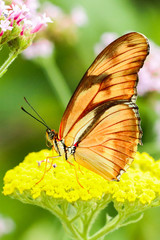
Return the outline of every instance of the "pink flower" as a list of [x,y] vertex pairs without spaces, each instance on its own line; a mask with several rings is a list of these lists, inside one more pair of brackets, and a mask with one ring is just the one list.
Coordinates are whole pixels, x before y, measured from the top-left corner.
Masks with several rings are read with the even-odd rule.
[[41,17],[39,16],[35,21],[35,27],[34,25],[31,31],[31,33],[34,33],[40,30],[42,27],[47,25],[47,23],[52,23],[52,21],[48,16],[47,18],[46,13],[44,13]]
[[53,49],[54,49],[53,43],[52,43],[46,39],[42,39],[38,40],[36,42],[32,43],[32,45],[25,50],[24,50],[23,54],[27,59],[31,59],[39,57],[48,57],[53,53]]
[[[13,26],[15,27],[15,22],[20,28],[20,35],[24,35],[26,30],[29,30],[31,34],[36,32],[40,30],[42,27],[47,25],[47,23],[52,22],[50,18],[46,16],[45,12],[42,16],[41,16],[37,14],[36,9],[39,3],[35,0],[28,0],[24,1],[20,0],[13,0],[11,6],[6,6],[2,0],[0,3],[0,10],[2,15],[7,19],[3,20],[0,20],[0,27],[1,29],[0,36],[2,36],[6,30],[12,30]],[[33,7],[33,9],[30,8]],[[7,10],[7,15],[6,13]]]
[[62,18],[64,14],[61,8],[49,2],[45,2],[43,6],[43,9],[51,19],[54,17],[54,19],[58,19]]
[[67,28],[74,29],[76,29],[76,26],[80,27],[84,25],[88,22],[88,18],[86,13],[83,7],[79,6],[73,8],[70,14],[66,14],[61,8],[51,3],[47,2],[43,5],[43,9],[52,20],[54,18],[56,24],[55,24],[57,28],[56,31],[58,33],[65,31],[66,31]]
[[4,5],[6,4],[2,1],[0,1],[0,17],[2,13],[7,14],[8,13],[8,9],[11,7]]
[[37,10],[39,6],[39,1],[37,0],[12,0],[12,4],[16,5],[21,6],[25,4],[27,7],[28,8],[29,8],[32,13],[36,13]]
[[51,21],[50,17],[47,17],[45,12],[41,17],[41,22],[45,25],[47,25],[47,23],[52,23],[52,19]]
[[20,5],[19,6],[23,4],[24,4],[23,0],[12,0],[12,4],[16,5]]
[[157,45],[151,41],[150,42],[150,53],[146,60],[142,69],[140,70],[139,77],[138,91],[139,95],[143,95],[149,92],[155,91],[160,92],[160,46]]
[[3,33],[8,30],[12,30],[13,28],[14,27],[10,26],[10,21],[8,20],[1,20],[0,22],[0,26],[1,30]]
[[26,0],[25,3],[27,7],[28,8],[29,8],[32,14],[36,14],[37,10],[40,5],[38,0]]
[[74,8],[73,8],[71,12],[71,17],[73,21],[77,26],[81,26],[85,25],[88,21],[88,18],[86,13],[83,7],[79,6],[78,6]]
[[107,46],[113,41],[117,38],[118,38],[118,34],[116,33],[109,32],[107,33],[103,33],[100,39],[100,42],[95,45],[94,47],[94,51],[97,56],[106,46]]
[[15,227],[15,225],[12,219],[11,218],[3,217],[1,214],[0,216],[0,237],[2,237],[2,236],[7,234],[13,231]]
[[21,14],[22,12],[21,8],[17,5],[12,4],[11,6],[11,10],[9,11],[10,15],[9,14],[8,20],[12,19],[16,20]]

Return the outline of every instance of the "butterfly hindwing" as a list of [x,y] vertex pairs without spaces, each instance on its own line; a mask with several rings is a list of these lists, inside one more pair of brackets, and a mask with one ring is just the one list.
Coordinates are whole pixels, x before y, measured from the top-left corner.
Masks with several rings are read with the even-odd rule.
[[[80,164],[99,174],[105,178],[109,180],[117,178],[121,170],[125,171],[131,163],[137,150],[137,144],[141,142],[141,138],[140,121],[138,115],[138,109],[136,105],[131,103],[118,103],[115,105],[111,105],[108,109],[108,105],[104,108],[103,112],[96,116],[97,120],[94,124],[90,131],[81,139],[76,150],[75,155],[75,160]],[[79,132],[75,136],[74,141],[78,141],[77,135],[80,137]]]

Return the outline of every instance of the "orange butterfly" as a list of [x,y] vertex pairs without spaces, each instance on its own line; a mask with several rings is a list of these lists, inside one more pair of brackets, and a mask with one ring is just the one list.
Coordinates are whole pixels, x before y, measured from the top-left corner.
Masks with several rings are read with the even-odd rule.
[[121,175],[130,165],[134,158],[137,148],[138,143],[141,144],[142,132],[140,125],[140,119],[137,105],[136,104],[138,75],[137,74],[149,52],[149,45],[147,39],[141,34],[135,32],[131,32],[120,37],[105,48],[96,58],[83,77],[73,95],[63,115],[59,130],[59,134],[49,128],[46,131],[46,136],[48,140],[59,155],[65,155],[66,161],[72,155],[77,163],[98,174],[108,180],[120,180]]

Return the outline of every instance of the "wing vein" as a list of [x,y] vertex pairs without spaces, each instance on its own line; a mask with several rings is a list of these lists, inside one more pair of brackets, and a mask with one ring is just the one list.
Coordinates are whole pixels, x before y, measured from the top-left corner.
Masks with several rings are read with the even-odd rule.
[[[112,161],[99,153],[90,148],[90,150],[103,158],[112,163],[114,163]],[[115,166],[119,167],[119,164],[118,166],[115,162],[114,165],[117,165]],[[114,170],[119,174],[119,173],[115,168]],[[105,163],[109,166],[108,167],[112,169],[107,163]]]
[[106,148],[114,151],[121,154],[126,156],[132,158],[132,157],[116,149],[114,149],[110,147],[103,145],[102,146]]

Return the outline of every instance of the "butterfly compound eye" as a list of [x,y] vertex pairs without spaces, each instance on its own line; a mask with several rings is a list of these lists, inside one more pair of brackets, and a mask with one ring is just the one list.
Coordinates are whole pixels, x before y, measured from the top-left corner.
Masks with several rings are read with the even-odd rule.
[[53,130],[47,129],[46,131],[46,135],[48,140],[53,140],[55,137],[55,131]]

